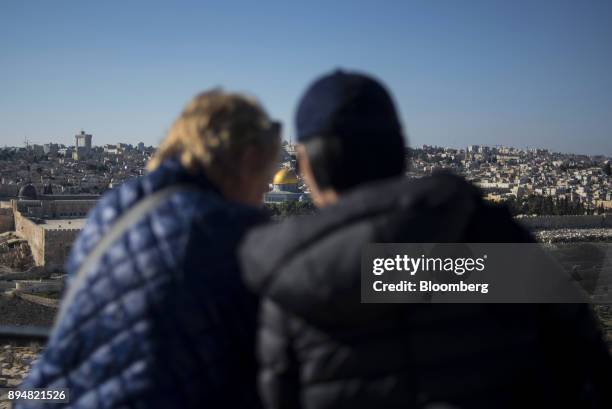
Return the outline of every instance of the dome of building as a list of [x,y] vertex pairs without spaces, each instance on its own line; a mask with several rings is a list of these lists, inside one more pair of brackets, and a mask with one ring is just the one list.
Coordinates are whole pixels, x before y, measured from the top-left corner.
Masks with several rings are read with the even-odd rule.
[[31,184],[28,184],[22,187],[21,187],[18,193],[18,195],[19,199],[32,200],[38,199],[37,198],[37,192],[35,187]]
[[273,179],[273,185],[297,185],[299,182],[296,173],[292,169],[288,168],[281,168],[275,175]]

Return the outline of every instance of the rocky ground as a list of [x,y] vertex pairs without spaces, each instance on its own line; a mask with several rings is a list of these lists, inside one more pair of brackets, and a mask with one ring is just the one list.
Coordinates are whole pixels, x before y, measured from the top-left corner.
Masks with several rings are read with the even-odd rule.
[[[34,279],[42,278],[44,270],[36,267],[32,258],[30,249],[27,242],[10,233],[2,233],[0,237],[0,280]],[[13,341],[7,341],[3,336],[3,342],[10,342],[0,344],[0,388],[12,388],[18,386],[26,376],[33,362],[38,356],[41,350],[41,343],[28,343]],[[0,326],[35,326],[50,327],[53,323],[57,309],[44,306],[24,300],[8,292],[0,293]],[[10,408],[10,402],[0,397],[0,409]]]
[[[20,346],[9,344],[0,346],[0,388],[15,388],[20,384],[26,376],[32,363],[36,360],[42,347],[36,342],[26,346]],[[11,407],[10,402],[0,397],[0,409],[7,409]]]
[[28,346],[3,345],[0,350],[0,387],[15,387],[19,385],[25,377],[31,365],[38,356],[41,348],[39,344],[32,344]]
[[8,232],[0,234],[0,266],[12,270],[24,271],[34,266],[34,261],[27,241],[17,236],[11,232]]
[[[32,363],[37,357],[41,350],[41,344],[35,343],[24,345],[13,342],[6,344],[0,344],[0,388],[10,388],[18,386],[26,376]],[[30,325],[47,327],[52,325],[56,309],[46,307],[20,299],[16,297],[4,295],[0,295],[0,325],[3,326],[7,325],[18,326]],[[6,409],[10,408],[10,402],[4,401],[0,398],[0,409]]]

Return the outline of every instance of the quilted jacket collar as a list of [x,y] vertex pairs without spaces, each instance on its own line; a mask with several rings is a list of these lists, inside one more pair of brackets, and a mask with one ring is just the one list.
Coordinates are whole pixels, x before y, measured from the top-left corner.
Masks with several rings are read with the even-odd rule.
[[170,158],[161,163],[159,167],[145,177],[143,188],[147,191],[144,193],[150,193],[156,191],[173,184],[183,183],[188,184],[193,184],[198,186],[204,190],[213,191],[221,195],[220,189],[208,178],[203,170],[199,170],[194,172],[190,172],[182,166],[177,158]]

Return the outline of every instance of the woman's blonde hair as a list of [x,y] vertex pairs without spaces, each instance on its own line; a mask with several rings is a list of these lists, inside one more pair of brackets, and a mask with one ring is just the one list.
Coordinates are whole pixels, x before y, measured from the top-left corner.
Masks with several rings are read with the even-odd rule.
[[220,90],[213,90],[200,93],[189,103],[171,128],[168,134],[147,166],[148,170],[154,170],[165,160],[171,157],[177,157],[183,166],[190,171],[204,169],[213,175],[231,176],[236,164],[247,147],[253,146],[260,151],[263,163],[276,157],[280,146],[279,124],[271,121],[258,102],[249,97],[234,93],[227,93]]

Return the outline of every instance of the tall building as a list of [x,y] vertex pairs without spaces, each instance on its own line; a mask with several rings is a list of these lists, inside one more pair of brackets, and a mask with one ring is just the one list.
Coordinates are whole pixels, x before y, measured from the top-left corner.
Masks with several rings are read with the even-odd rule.
[[59,145],[54,143],[48,143],[43,145],[43,149],[45,154],[57,155],[59,149]]
[[92,134],[86,134],[82,129],[80,134],[75,135],[75,149],[72,155],[74,160],[80,160],[85,159],[90,156],[92,145]]
[[76,150],[79,150],[79,148],[85,148],[85,152],[91,150],[92,146],[92,135],[90,134],[86,134],[82,129],[80,133],[80,134],[75,135],[75,146]]

